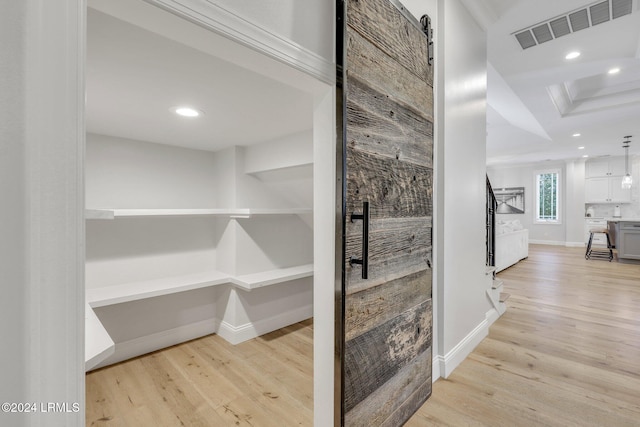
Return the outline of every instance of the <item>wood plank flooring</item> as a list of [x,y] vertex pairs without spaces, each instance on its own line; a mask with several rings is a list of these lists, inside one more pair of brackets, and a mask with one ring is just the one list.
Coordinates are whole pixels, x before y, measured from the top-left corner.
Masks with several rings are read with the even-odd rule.
[[216,335],[211,335],[88,373],[86,377],[86,426],[129,426],[133,427],[188,426],[274,426],[312,426],[313,420],[313,320],[307,320],[235,346]]
[[[584,249],[531,245],[529,258],[498,274],[511,297],[507,302],[508,310],[490,329],[489,335],[447,380],[441,379],[434,384],[432,396],[406,426],[640,426],[640,266],[597,260],[584,260]],[[286,426],[295,425],[312,426],[312,322],[307,321],[233,347],[215,335],[183,344],[91,373],[87,375],[87,426]]]
[[505,292],[511,293],[507,311],[490,329],[489,335],[447,380],[441,379],[434,384],[432,397],[406,425],[415,426],[640,426],[640,266],[599,260],[584,260],[584,249],[536,245],[531,245],[529,258],[497,275],[504,280]]

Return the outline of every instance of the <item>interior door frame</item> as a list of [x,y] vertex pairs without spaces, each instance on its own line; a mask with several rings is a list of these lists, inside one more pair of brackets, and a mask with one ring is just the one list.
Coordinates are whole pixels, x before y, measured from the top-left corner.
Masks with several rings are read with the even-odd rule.
[[[25,123],[29,124],[25,140],[24,174],[29,174],[24,196],[30,203],[23,209],[28,232],[23,243],[29,250],[23,257],[29,276],[25,283],[25,335],[28,347],[22,350],[25,357],[22,376],[26,382],[18,393],[27,401],[55,401],[79,404],[79,411],[59,414],[59,425],[84,425],[85,416],[84,321],[84,242],[85,238],[84,207],[85,95],[86,0],[63,0],[63,5],[45,0],[30,0],[21,11],[24,21],[38,31],[27,32],[26,58],[27,70],[24,81],[29,89],[26,93]],[[194,0],[143,0],[150,4],[161,8],[245,46],[296,71],[314,100],[314,263],[318,267],[314,280],[314,313],[317,323],[314,334],[314,373],[333,370],[334,354],[325,350],[333,347],[334,262],[335,192],[335,68],[334,64],[211,3]],[[326,418],[333,410],[333,377],[319,384],[314,377],[314,418],[316,425],[326,425]],[[41,413],[13,419],[44,424],[54,422],[51,414]]]

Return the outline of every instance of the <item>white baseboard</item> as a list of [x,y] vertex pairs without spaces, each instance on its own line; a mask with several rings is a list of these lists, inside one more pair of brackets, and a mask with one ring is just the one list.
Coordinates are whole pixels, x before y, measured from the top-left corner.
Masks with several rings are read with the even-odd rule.
[[487,327],[489,327],[500,317],[500,313],[498,312],[496,308],[491,308],[486,314]]
[[550,245],[557,246],[565,246],[566,242],[562,241],[558,241],[538,240],[529,240],[529,243],[532,244]]
[[475,348],[488,334],[488,328],[489,326],[487,320],[485,319],[450,351],[441,359],[439,359],[440,365],[440,374],[446,379],[453,371]]
[[435,355],[433,358],[432,365],[432,382],[436,382],[438,379],[442,377],[441,372],[443,371],[444,361],[444,357],[439,355]]
[[264,319],[238,326],[232,325],[224,321],[220,322],[217,334],[232,344],[237,344],[284,327],[313,317],[313,305],[310,304],[305,306]]
[[586,243],[584,242],[566,242],[565,245],[567,247],[580,247],[584,248],[586,245]]
[[182,326],[172,329],[144,336],[127,341],[115,343],[115,351],[111,356],[103,361],[94,368],[95,369],[116,363],[174,345],[214,333],[219,329],[220,321],[217,319],[208,319],[203,321]]
[[313,305],[309,304],[268,318],[238,326],[234,326],[215,318],[205,320],[133,339],[115,344],[115,350],[113,354],[91,369],[96,369],[123,361],[164,348],[214,333],[216,333],[229,342],[234,345],[287,326],[313,317]]

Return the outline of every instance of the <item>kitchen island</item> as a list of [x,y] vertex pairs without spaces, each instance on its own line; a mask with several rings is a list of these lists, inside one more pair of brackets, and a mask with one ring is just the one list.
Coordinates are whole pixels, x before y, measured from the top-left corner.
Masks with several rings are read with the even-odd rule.
[[633,218],[625,217],[617,218],[612,217],[606,218],[612,239],[613,237],[613,243],[617,249],[618,259],[627,260],[640,260],[640,218]]

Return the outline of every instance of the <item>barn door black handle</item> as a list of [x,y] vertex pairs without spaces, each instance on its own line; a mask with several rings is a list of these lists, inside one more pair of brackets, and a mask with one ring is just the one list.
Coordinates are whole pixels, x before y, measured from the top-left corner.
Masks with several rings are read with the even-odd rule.
[[356,264],[362,265],[362,279],[368,279],[368,264],[369,258],[368,254],[369,250],[369,221],[370,217],[369,210],[369,202],[363,202],[363,213],[361,214],[351,213],[351,222],[358,220],[363,220],[362,237],[362,258],[358,259],[352,256],[349,261],[351,265]]

